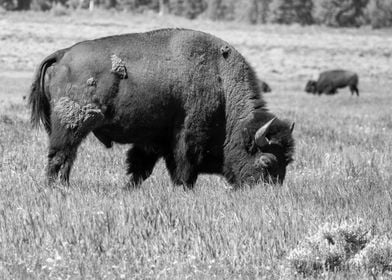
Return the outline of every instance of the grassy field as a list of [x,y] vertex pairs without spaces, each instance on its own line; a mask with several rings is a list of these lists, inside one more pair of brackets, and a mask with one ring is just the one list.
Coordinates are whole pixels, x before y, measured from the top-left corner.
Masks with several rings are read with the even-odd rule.
[[[78,13],[70,16],[56,17],[50,14],[18,13],[0,15],[0,279],[289,279],[300,277],[290,271],[287,256],[306,236],[327,222],[353,222],[362,220],[378,234],[391,235],[392,225],[392,60],[392,32],[366,29],[329,29],[321,27],[281,26],[251,26],[238,24],[195,21],[173,18],[97,12],[96,14]],[[162,27],[185,27],[207,31],[232,43],[247,59],[261,78],[269,82],[273,92],[264,96],[269,108],[280,117],[295,121],[296,154],[283,186],[262,185],[233,192],[222,178],[215,176],[200,176],[194,191],[186,191],[172,185],[162,162],[158,164],[153,174],[138,190],[126,191],[122,189],[127,179],[125,173],[125,154],[127,147],[118,145],[108,150],[91,136],[80,147],[69,188],[60,186],[50,189],[44,186],[47,145],[47,137],[43,130],[33,130],[29,123],[29,111],[22,97],[28,92],[34,69],[47,54],[82,40],[120,33],[146,31]],[[306,81],[321,70],[340,67],[358,71],[360,78],[360,98],[351,96],[348,89],[344,89],[334,96],[313,96],[303,92]],[[339,271],[320,274],[323,279],[369,279],[364,271]]]

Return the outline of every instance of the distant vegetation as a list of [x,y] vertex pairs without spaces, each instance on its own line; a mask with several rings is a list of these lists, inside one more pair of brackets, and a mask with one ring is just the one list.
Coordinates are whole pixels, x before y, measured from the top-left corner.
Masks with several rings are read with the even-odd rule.
[[192,19],[202,17],[215,20],[234,21],[232,20],[244,21],[254,24],[272,23],[287,24],[298,23],[302,25],[318,24],[336,27],[358,27],[364,25],[370,25],[374,28],[379,28],[392,26],[392,1],[388,0],[344,0],[340,1],[332,0],[0,0],[0,5],[6,10],[49,10],[53,8],[57,9],[61,6],[70,9],[88,9],[92,10],[98,7],[102,9],[111,9],[141,13],[148,11],[152,11],[162,14],[172,14]]

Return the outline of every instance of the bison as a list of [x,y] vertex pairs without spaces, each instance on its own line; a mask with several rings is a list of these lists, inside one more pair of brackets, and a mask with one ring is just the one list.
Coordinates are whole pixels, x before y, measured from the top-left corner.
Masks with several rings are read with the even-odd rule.
[[268,93],[272,91],[270,87],[265,81],[258,79],[258,84],[261,91],[261,92],[266,93]]
[[[127,162],[130,186],[137,186],[151,174],[158,159],[163,158],[173,183],[191,188],[200,174],[221,174],[234,186],[252,185],[260,181],[278,183],[283,182],[288,164],[293,160],[294,142],[292,135],[293,123],[279,119],[267,110],[261,97],[255,72],[240,53],[226,42],[206,33],[183,29],[165,29],[142,33],[126,34],[85,41],[55,52],[42,61],[34,77],[29,98],[31,109],[31,121],[36,126],[42,123],[49,137],[47,176],[50,185],[60,176],[60,182],[68,184],[71,169],[82,140],[91,132],[109,149],[113,143],[132,144],[127,153]],[[45,73],[49,67],[50,77],[45,78]]]
[[354,72],[343,70],[331,70],[320,73],[319,77],[317,81],[312,80],[308,81],[304,91],[315,94],[320,94],[324,93],[329,95],[332,94],[336,94],[338,88],[343,88],[349,86],[352,96],[355,92],[357,96],[359,96],[358,83],[358,75]]

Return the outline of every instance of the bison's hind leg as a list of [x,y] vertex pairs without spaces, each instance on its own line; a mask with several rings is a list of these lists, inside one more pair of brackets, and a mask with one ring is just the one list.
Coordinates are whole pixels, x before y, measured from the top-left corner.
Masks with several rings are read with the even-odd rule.
[[76,153],[79,142],[68,129],[63,126],[56,115],[52,114],[52,131],[49,137],[49,151],[48,156],[47,177],[49,184],[54,183],[58,176],[59,171],[60,172],[61,182],[68,184],[69,180],[69,176],[71,168],[76,157]]
[[75,159],[78,147],[82,141],[103,119],[103,115],[101,111],[92,104],[81,106],[67,97],[62,97],[56,104],[51,115],[51,133],[49,136],[49,150],[48,157],[47,178],[50,185],[57,179],[59,171],[60,173],[60,178],[62,183],[68,184],[70,172]]
[[[58,176],[59,171],[60,173],[60,179],[63,184],[68,184],[70,172],[75,159],[78,145],[70,143],[74,141],[67,136],[63,134],[64,138],[57,137],[50,137],[50,145],[48,157],[47,178],[50,185],[55,182]],[[52,134],[57,135],[62,135],[56,129]]]
[[358,97],[359,95],[359,91],[357,87],[357,85],[352,85],[351,84],[350,89],[352,96],[355,92]]
[[131,174],[130,179],[128,187],[138,187],[145,180],[150,176],[156,163],[159,158],[159,154],[152,149],[149,149],[145,147],[135,145],[128,150],[127,155],[128,174]]

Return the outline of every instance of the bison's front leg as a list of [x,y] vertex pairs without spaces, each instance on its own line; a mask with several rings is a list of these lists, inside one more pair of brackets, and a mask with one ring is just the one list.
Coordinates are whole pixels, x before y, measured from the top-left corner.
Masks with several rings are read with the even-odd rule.
[[176,185],[183,185],[188,189],[192,189],[197,179],[198,174],[194,165],[189,162],[184,155],[176,154],[170,154],[165,156],[165,162],[171,178],[173,183]]
[[198,164],[197,166],[198,157],[196,149],[193,149],[193,145],[189,143],[190,133],[185,129],[184,129],[175,134],[172,145],[171,151],[164,156],[166,165],[173,183],[176,185],[183,185],[188,189],[192,189],[197,179],[198,175]]
[[337,93],[337,89],[331,85],[327,86],[324,90],[324,93],[328,95],[333,95]]
[[67,97],[62,97],[56,104],[51,115],[51,132],[49,136],[49,148],[47,174],[48,183],[52,184],[57,178],[60,171],[60,178],[62,183],[68,184],[70,172],[76,156],[78,146],[87,135],[90,132],[103,120],[103,115],[100,109],[91,104],[81,106]]
[[150,176],[157,161],[159,157],[159,154],[150,149],[145,148],[140,146],[135,145],[127,151],[127,156],[128,174],[130,174],[130,179],[128,187],[138,187],[145,180]]

